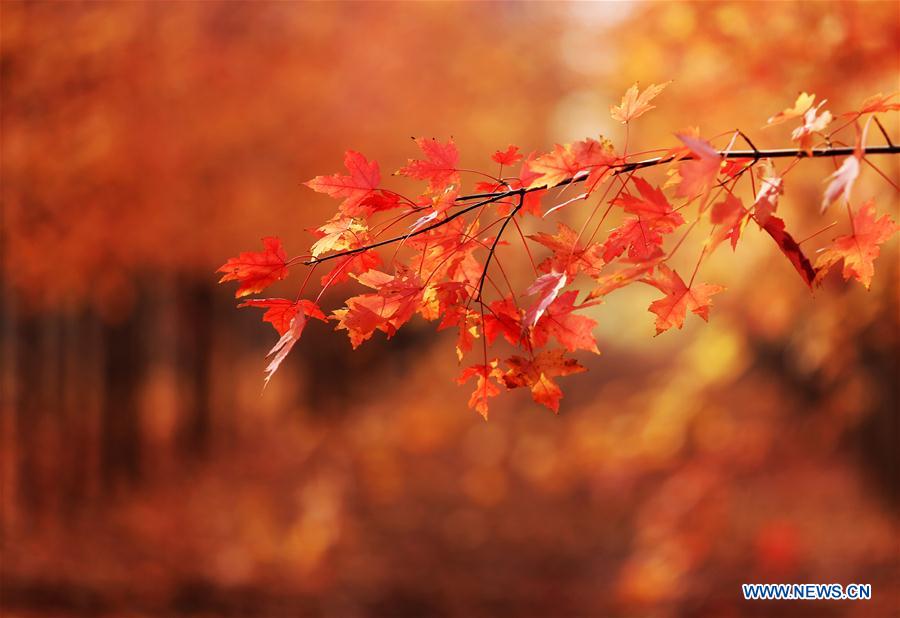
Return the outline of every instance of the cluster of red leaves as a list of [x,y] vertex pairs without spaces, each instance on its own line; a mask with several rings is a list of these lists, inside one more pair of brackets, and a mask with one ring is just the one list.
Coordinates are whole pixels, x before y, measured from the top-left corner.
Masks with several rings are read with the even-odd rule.
[[[313,317],[347,332],[354,349],[379,331],[389,337],[416,315],[456,332],[456,350],[460,363],[480,340],[480,362],[464,368],[458,382],[476,381],[469,405],[487,418],[489,402],[501,389],[528,388],[534,400],[557,412],[563,395],[556,379],[586,370],[570,353],[585,351],[600,354],[592,332],[597,322],[581,313],[615,290],[639,281],[655,288],[664,296],[650,303],[657,334],[683,326],[689,311],[707,321],[712,300],[724,287],[696,281],[701,264],[725,241],[735,250],[750,221],[768,233],[809,287],[819,283],[831,267],[842,262],[844,278],[870,285],[879,248],[899,228],[886,214],[878,218],[871,200],[854,210],[850,193],[864,159],[868,124],[876,114],[900,109],[891,96],[876,95],[842,118],[857,128],[857,148],[830,178],[823,197],[823,210],[840,198],[850,214],[851,233],[835,238],[813,265],[776,213],[786,172],[818,143],[829,143],[825,130],[834,118],[813,95],[801,94],[793,106],[769,119],[768,125],[799,119],[791,137],[798,143],[797,156],[780,175],[772,161],[753,152],[751,157],[730,157],[737,133],[723,152],[692,130],[676,134],[681,143],[662,158],[643,161],[617,151],[608,140],[590,138],[525,156],[513,144],[489,157],[500,167],[495,176],[483,172],[471,195],[461,195],[462,173],[454,140],[416,139],[422,158],[409,160],[396,174],[427,183],[420,195],[411,198],[382,187],[380,166],[354,150],[345,153],[345,173],[315,177],[306,186],[340,200],[336,215],[312,232],[316,238],[308,254],[289,259],[277,238],[265,238],[263,252],[245,252],[221,266],[222,281],[238,281],[237,298],[258,292],[287,276],[290,267],[301,264],[314,268],[329,262],[317,300],[297,299],[253,299],[239,305],[266,308],[263,318],[282,336],[270,353],[267,383]],[[511,223],[534,266],[534,281],[520,294],[513,288],[497,252]],[[599,196],[598,202],[579,232],[560,222],[554,232],[523,233],[527,218],[539,220],[569,203]],[[667,264],[698,221],[706,219],[711,226],[693,272],[687,281]],[[631,87],[610,115],[619,122],[629,123],[655,107],[650,103],[667,86]],[[326,316],[317,304],[326,288],[351,279],[365,289]],[[662,163],[671,166],[665,186],[654,186],[636,172]],[[619,210],[622,221],[602,238],[597,238],[610,212]],[[753,189],[750,201],[739,198],[737,185],[748,177]],[[516,352],[503,359],[488,352],[502,341]],[[579,302],[578,279],[591,282],[590,292]],[[568,188],[577,184],[584,188],[577,196],[559,201]],[[377,248],[390,245],[393,252],[387,267]],[[666,240],[681,228],[686,228],[667,250]],[[549,252],[537,263],[531,249]],[[685,207],[697,207],[688,226]],[[552,190],[557,203],[546,205]]]

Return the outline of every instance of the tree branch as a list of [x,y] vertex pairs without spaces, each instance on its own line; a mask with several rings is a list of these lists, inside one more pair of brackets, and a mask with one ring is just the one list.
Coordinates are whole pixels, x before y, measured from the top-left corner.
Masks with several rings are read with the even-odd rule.
[[[822,149],[814,149],[811,155],[800,149],[744,150],[739,151],[719,152],[720,156],[729,159],[750,159],[757,160],[767,158],[815,158],[835,156],[848,156],[854,154],[854,147],[830,147]],[[675,156],[665,156],[628,163],[624,163],[611,166],[617,168],[613,175],[630,172],[636,170],[665,164],[676,160]],[[900,146],[890,145],[865,148],[863,154],[900,154]],[[559,187],[584,181],[587,175],[565,179],[552,187],[542,186],[532,187],[524,190],[525,193]],[[484,199],[497,193],[481,193],[457,197],[456,201],[461,202],[476,199]],[[689,155],[681,159],[695,159],[694,155]],[[506,195],[513,194],[506,191]]]
[[[589,176],[582,172],[551,187],[545,185],[526,188],[513,189],[489,193],[478,193],[457,197],[455,203],[462,203],[478,199],[476,203],[468,205],[449,216],[421,229],[364,246],[305,261],[304,265],[313,265],[330,260],[355,254],[408,239],[420,235],[444,225],[450,221],[487,204],[518,195],[522,199],[526,193],[560,187],[582,182]],[[801,149],[787,149],[720,151],[719,155],[727,159],[749,159],[756,161],[766,158],[815,158],[853,155],[856,150],[852,147],[830,147],[812,150],[811,155]],[[675,161],[676,156],[664,156],[609,166],[615,169],[613,175],[632,172],[636,170],[658,166]],[[891,144],[885,146],[875,146],[866,148],[862,153],[867,155],[880,154],[900,154],[900,146]],[[678,160],[693,159],[697,158],[690,154]]]

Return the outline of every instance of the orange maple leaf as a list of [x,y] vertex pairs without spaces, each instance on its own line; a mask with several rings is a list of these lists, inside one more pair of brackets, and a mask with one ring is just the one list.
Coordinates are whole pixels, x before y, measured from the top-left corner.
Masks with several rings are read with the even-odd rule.
[[530,181],[528,188],[533,188],[545,186],[550,188],[567,179],[585,176],[587,185],[591,190],[603,179],[617,159],[611,143],[605,139],[597,140],[590,138],[565,145],[556,144],[551,151],[528,162],[530,171],[536,175]]
[[527,237],[543,245],[552,251],[553,255],[542,261],[538,266],[539,270],[546,273],[551,271],[564,272],[571,278],[580,272],[584,272],[590,276],[597,276],[603,264],[602,247],[598,244],[591,244],[586,247],[581,243],[576,232],[564,223],[557,222],[557,233],[553,235],[541,232]]
[[239,281],[240,284],[235,294],[237,298],[260,292],[274,282],[286,278],[289,272],[286,265],[287,256],[278,237],[267,237],[262,239],[265,251],[259,252],[244,252],[235,257],[230,259],[215,272],[225,273],[218,282]]
[[885,95],[881,93],[871,96],[864,100],[858,111],[853,111],[847,112],[841,115],[842,117],[853,116],[857,116],[869,113],[884,113],[890,111],[900,110],[900,102],[889,102],[899,94],[895,92],[889,95]]
[[498,380],[502,374],[498,367],[498,362],[495,358],[486,365],[475,365],[465,368],[457,380],[460,385],[477,376],[476,387],[469,399],[468,406],[477,411],[487,421],[489,409],[488,402],[489,398],[497,396],[501,391],[491,378]]
[[802,116],[813,106],[815,99],[815,94],[809,94],[803,91],[798,96],[793,106],[771,117],[767,121],[767,126],[773,126],[794,118]]
[[513,356],[505,361],[511,367],[503,376],[504,385],[510,389],[525,387],[530,388],[533,400],[547,407],[556,413],[559,409],[559,402],[563,396],[562,391],[552,378],[569,375],[586,371],[575,359],[566,359],[564,349],[542,351],[530,359],[517,356]]
[[711,303],[711,296],[724,290],[724,286],[707,284],[698,284],[688,287],[677,273],[664,264],[661,264],[655,277],[643,281],[656,287],[665,294],[665,298],[652,302],[648,310],[657,315],[656,324],[657,335],[673,327],[682,328],[688,309],[703,319],[708,321],[708,314]]
[[[693,198],[698,195],[707,194],[714,184],[721,167],[722,157],[707,141],[685,134],[676,134],[679,138],[696,158],[682,161],[678,168],[678,183],[675,194],[679,197]],[[701,210],[705,206],[701,203]]]
[[363,246],[368,240],[368,227],[359,219],[337,214],[330,220],[315,230],[310,230],[318,239],[312,246],[310,250],[312,256],[316,257],[331,251],[343,251]]
[[743,224],[750,213],[743,205],[740,199],[731,193],[727,193],[722,201],[713,204],[710,215],[711,221],[716,226],[710,237],[708,252],[714,251],[724,240],[730,239],[733,251],[739,240]]
[[615,290],[626,286],[650,274],[656,266],[663,259],[663,255],[650,260],[641,260],[630,266],[614,273],[604,274],[595,278],[597,285],[588,295],[587,300],[591,300],[605,296]]
[[663,91],[670,82],[657,85],[652,84],[639,94],[638,82],[634,84],[624,93],[620,106],[610,106],[611,117],[619,122],[624,124],[642,115],[656,106],[649,103]]
[[843,278],[848,281],[852,276],[868,289],[874,274],[874,261],[880,253],[880,246],[900,228],[887,214],[876,220],[874,200],[868,200],[852,218],[852,234],[836,237],[830,246],[821,253],[816,263],[817,270],[816,281],[820,282],[830,268],[843,260]]

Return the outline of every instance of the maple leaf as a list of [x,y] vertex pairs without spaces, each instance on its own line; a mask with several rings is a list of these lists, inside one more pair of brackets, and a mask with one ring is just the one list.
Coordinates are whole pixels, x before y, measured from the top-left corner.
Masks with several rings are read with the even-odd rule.
[[348,250],[363,246],[368,237],[368,228],[360,220],[339,214],[315,230],[310,231],[319,238],[311,247],[310,252],[314,258],[327,252]]
[[803,114],[803,124],[792,132],[792,140],[799,142],[799,147],[811,156],[813,139],[814,134],[823,131],[832,120],[832,116],[829,111],[825,111],[819,114],[819,109],[828,101],[824,100],[816,106],[810,108]]
[[821,205],[820,212],[824,212],[830,205],[842,195],[847,202],[849,202],[853,185],[860,172],[860,166],[859,159],[853,155],[845,158],[840,168],[825,180],[831,180],[824,193]]
[[543,351],[535,355],[533,359],[529,359],[517,356],[513,356],[505,361],[511,367],[502,377],[504,384],[510,389],[525,387],[530,389],[534,401],[547,407],[555,413],[559,411],[559,402],[563,395],[559,387],[552,378],[569,375],[586,371],[575,359],[566,359],[564,349]]
[[550,152],[529,161],[529,170],[537,175],[530,179],[529,188],[544,187],[553,187],[565,180],[577,177],[586,172],[588,186],[595,185],[617,160],[610,141],[604,139],[600,141],[588,138],[574,143],[563,145],[556,144]]
[[575,306],[577,291],[572,290],[564,293],[557,297],[548,307],[533,329],[532,336],[533,345],[538,348],[545,346],[551,337],[555,339],[569,351],[573,352],[580,349],[587,350],[598,354],[600,353],[592,332],[597,322],[587,317],[574,314],[573,312],[586,306]]
[[784,221],[775,215],[768,217],[760,226],[770,235],[804,281],[808,286],[812,286],[813,282],[816,277],[816,271],[794,238],[786,231]]
[[741,200],[731,193],[727,193],[722,201],[714,204],[711,211],[711,222],[717,226],[709,239],[709,252],[714,251],[725,239],[730,239],[732,248],[734,251],[740,238],[742,226],[749,213],[743,206]]
[[615,290],[626,286],[635,281],[639,280],[652,273],[653,269],[658,265],[663,258],[661,255],[653,259],[645,261],[640,261],[634,265],[616,272],[602,275],[596,278],[597,285],[588,295],[587,300],[591,300],[605,296]]
[[841,194],[849,205],[852,188],[860,172],[860,165],[864,156],[866,138],[871,118],[871,116],[864,128],[860,129],[859,122],[855,123],[856,135],[856,142],[853,155],[846,158],[839,169],[826,179],[831,181],[825,191],[820,211],[823,213]]
[[677,136],[696,158],[679,162],[676,193],[678,197],[692,198],[698,195],[707,194],[715,183],[717,177],[721,167],[722,157],[707,141],[684,134],[677,134]]
[[299,305],[296,313],[292,319],[289,328],[284,332],[279,340],[268,353],[267,357],[273,357],[265,370],[266,376],[264,382],[264,389],[271,379],[300,337],[307,321],[303,306]]
[[880,245],[900,229],[887,214],[876,220],[874,201],[868,200],[852,218],[852,234],[837,237],[820,255],[816,262],[817,274],[816,278],[819,282],[832,266],[843,260],[843,277],[846,281],[853,277],[869,289],[874,272],[874,261],[880,253]]
[[497,396],[501,391],[491,379],[499,380],[502,373],[498,368],[498,359],[493,359],[486,365],[475,365],[465,368],[457,380],[458,384],[463,384],[473,377],[477,377],[476,386],[468,402],[469,407],[476,410],[484,419],[488,420],[488,402],[489,398]]
[[537,294],[538,298],[533,306],[526,311],[525,322],[527,326],[533,327],[556,297],[567,282],[566,274],[552,271],[549,273],[538,277],[526,291],[526,294],[531,295]]
[[237,298],[260,292],[273,283],[286,277],[289,272],[287,266],[287,256],[278,237],[267,237],[262,239],[265,251],[259,252],[244,252],[229,260],[216,271],[225,273],[218,282],[239,281],[240,284],[235,294]]
[[524,340],[524,331],[522,323],[522,312],[510,297],[491,302],[489,308],[489,312],[484,315],[484,332],[488,343],[492,344],[497,337],[502,334],[505,339],[512,345],[521,345]]
[[760,187],[755,197],[753,208],[753,218],[761,228],[777,208],[779,198],[783,193],[783,180],[777,174],[771,160],[767,159],[762,162],[758,172]]
[[889,102],[900,93],[894,93],[887,95],[879,93],[865,99],[861,105],[859,110],[847,112],[841,115],[842,117],[853,116],[857,116],[869,113],[884,113],[886,112],[900,110],[900,102]]
[[279,298],[270,298],[266,299],[250,299],[238,305],[239,308],[248,307],[256,307],[268,309],[263,316],[263,321],[271,323],[279,335],[284,335],[289,329],[294,317],[302,311],[305,316],[327,321],[324,314],[315,302],[303,299],[296,301]]
[[349,173],[348,175],[335,174],[327,176],[317,176],[304,184],[315,191],[343,200],[339,207],[342,213],[349,216],[364,216],[370,214],[371,208],[364,205],[365,201],[374,195],[380,181],[380,172],[378,163],[374,161],[369,162],[361,153],[348,149],[345,154],[344,165]]
[[644,281],[657,288],[665,294],[664,298],[653,302],[649,307],[649,311],[657,315],[656,324],[657,335],[673,327],[682,328],[687,310],[691,311],[703,319],[708,321],[708,314],[711,303],[711,296],[724,290],[724,286],[707,284],[699,284],[688,287],[677,273],[664,264],[660,264],[657,275]]
[[[532,163],[539,157],[538,151],[533,151],[523,160],[518,177],[508,181],[510,189],[530,188],[532,184],[541,174],[531,168]],[[542,199],[547,192],[546,190],[532,190],[522,196],[522,206],[520,210],[520,215],[531,214],[535,216],[541,216],[541,203]]]
[[514,145],[509,145],[505,151],[496,151],[491,157],[491,159],[501,165],[510,166],[522,160],[524,156],[519,151],[519,147]]
[[773,126],[794,118],[802,116],[811,108],[815,100],[815,94],[809,94],[803,91],[797,98],[793,106],[782,111],[774,116],[770,117],[767,121],[767,126]]
[[354,297],[347,300],[347,308],[334,310],[330,317],[338,322],[336,330],[347,330],[349,339],[354,350],[367,340],[384,324],[385,320],[379,313],[365,303],[377,298],[376,294],[360,297]]
[[564,223],[557,222],[557,234],[551,235],[543,232],[527,236],[530,239],[543,245],[552,251],[553,255],[545,259],[538,265],[538,269],[543,272],[565,272],[570,279],[580,272],[584,272],[590,276],[594,276],[598,274],[603,264],[602,247],[597,244],[591,244],[586,247],[581,244],[576,232]]
[[381,330],[389,339],[417,312],[430,319],[435,317],[435,303],[438,299],[420,281],[417,275],[403,268],[395,276],[373,269],[354,277],[358,282],[377,291],[373,294],[365,294],[352,297],[346,300],[346,308],[333,312],[333,318],[338,320],[337,330],[347,330],[354,349],[371,337],[375,330]]
[[457,327],[457,337],[456,348],[457,358],[461,361],[465,353],[472,349],[473,342],[478,336],[479,315],[472,311],[460,311],[461,317],[458,322]]
[[415,141],[425,156],[424,160],[409,159],[407,165],[398,170],[398,174],[416,179],[429,181],[428,191],[434,193],[442,191],[447,185],[459,183],[460,178],[457,168],[460,153],[451,137],[446,144],[442,144],[433,138],[416,138]]
[[343,257],[337,258],[331,271],[321,277],[321,285],[326,286],[340,283],[349,279],[352,275],[364,273],[371,269],[379,267],[382,263],[381,257],[373,250],[368,250],[351,254]]
[[654,258],[661,254],[662,235],[670,233],[685,222],[683,217],[673,209],[659,188],[655,189],[643,179],[635,177],[634,182],[640,194],[640,198],[624,191],[613,203],[623,207],[624,211],[637,215],[625,219],[623,224],[614,229],[604,244],[603,259],[608,262],[622,254],[627,247],[629,257],[634,260],[642,260]]
[[612,118],[624,124],[642,115],[656,106],[649,103],[663,91],[670,82],[657,85],[652,84],[639,94],[638,82],[634,84],[624,93],[620,106],[610,106],[610,113]]
[[721,174],[729,178],[733,179],[737,177],[747,169],[754,161],[754,159],[748,158],[735,158],[733,159],[727,159],[721,166]]

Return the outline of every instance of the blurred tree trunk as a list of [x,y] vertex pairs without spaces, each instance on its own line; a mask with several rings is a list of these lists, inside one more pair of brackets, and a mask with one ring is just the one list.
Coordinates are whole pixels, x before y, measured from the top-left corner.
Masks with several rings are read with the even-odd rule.
[[18,394],[17,329],[16,319],[18,309],[15,296],[9,293],[5,285],[0,285],[5,302],[0,303],[0,488],[0,528],[5,536],[14,534],[19,517],[19,477],[20,439],[18,418]]
[[179,316],[178,329],[180,373],[184,380],[185,398],[188,404],[183,421],[181,440],[182,453],[186,458],[201,460],[208,453],[213,429],[210,401],[211,355],[213,332],[213,296],[210,284],[185,277],[178,280],[177,297]]
[[134,309],[118,323],[103,325],[104,369],[104,398],[102,411],[101,462],[104,489],[108,492],[114,492],[136,483],[141,475],[141,443],[138,392],[144,372],[145,357],[142,330],[143,299],[139,293]]

